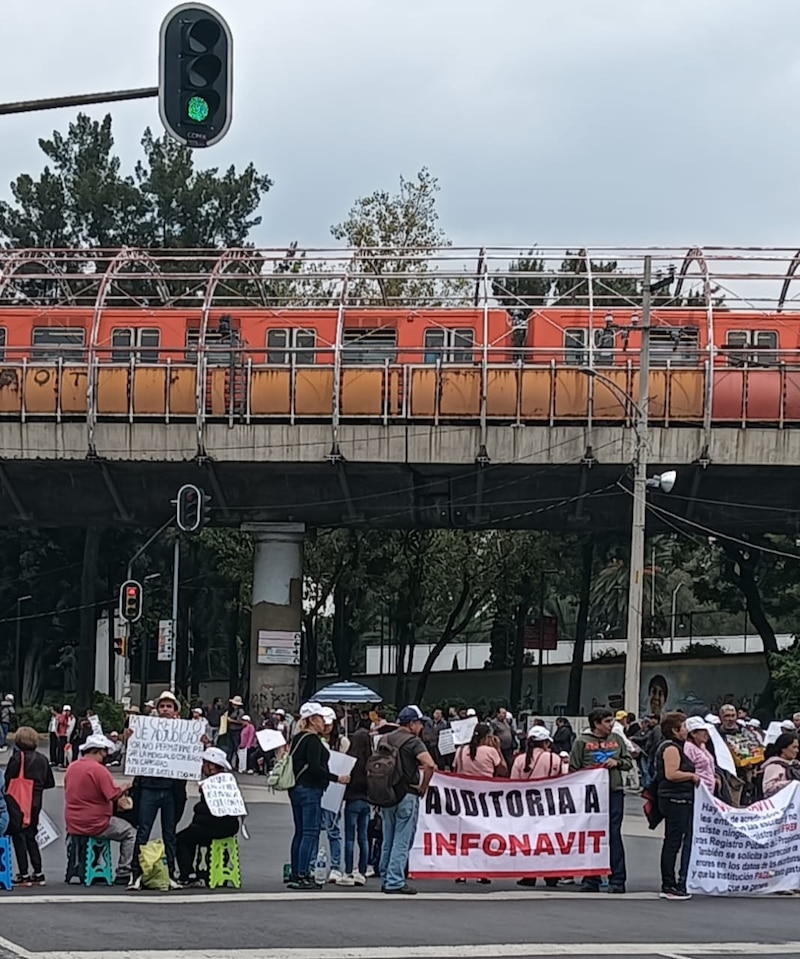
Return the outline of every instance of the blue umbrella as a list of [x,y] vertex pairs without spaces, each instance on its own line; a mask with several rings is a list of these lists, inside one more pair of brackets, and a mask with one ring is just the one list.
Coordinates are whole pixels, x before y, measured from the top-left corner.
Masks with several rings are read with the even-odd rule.
[[322,703],[364,704],[379,703],[383,701],[381,696],[373,690],[361,684],[348,681],[340,681],[320,689],[313,698],[314,701]]

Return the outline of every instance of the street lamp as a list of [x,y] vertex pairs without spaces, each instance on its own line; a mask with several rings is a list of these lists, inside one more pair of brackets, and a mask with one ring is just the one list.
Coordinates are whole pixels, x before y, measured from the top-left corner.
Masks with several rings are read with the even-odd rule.
[[28,601],[32,599],[32,595],[25,595],[16,598],[16,623],[15,646],[16,688],[18,700],[18,704],[22,706],[23,678],[24,680],[21,659],[21,606],[23,602]]

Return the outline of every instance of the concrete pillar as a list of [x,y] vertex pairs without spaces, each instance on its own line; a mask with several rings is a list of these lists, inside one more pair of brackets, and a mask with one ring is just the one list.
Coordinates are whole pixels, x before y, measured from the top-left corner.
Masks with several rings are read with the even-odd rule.
[[243,524],[242,529],[255,535],[255,546],[251,620],[248,705],[254,720],[261,709],[282,707],[288,710],[296,708],[299,702],[300,682],[299,652],[303,607],[303,553],[304,525],[296,523]]

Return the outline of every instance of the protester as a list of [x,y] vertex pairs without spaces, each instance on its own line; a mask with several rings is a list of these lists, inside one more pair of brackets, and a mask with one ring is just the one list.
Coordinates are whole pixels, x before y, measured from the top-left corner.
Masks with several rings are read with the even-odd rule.
[[[16,750],[11,755],[5,773],[9,811],[19,815],[11,835],[17,862],[18,872],[14,882],[16,886],[43,886],[46,882],[42,869],[41,853],[37,841],[37,834],[43,801],[43,790],[55,788],[53,772],[48,760],[38,752],[39,734],[31,727],[23,726],[18,729],[15,739]],[[32,782],[32,786],[20,786],[23,779]],[[28,873],[29,863],[33,873]]]
[[[192,820],[189,826],[177,833],[176,844],[178,872],[178,882],[182,885],[189,886],[198,884],[198,877],[193,869],[199,846],[208,845],[214,840],[236,836],[240,827],[240,819],[236,816],[212,816],[201,789],[200,800],[194,807]],[[222,750],[216,747],[207,747],[202,754],[202,778],[207,779],[231,770],[231,766]]]
[[[397,724],[400,728],[382,737],[379,748],[386,755],[388,750],[396,750],[396,777],[392,785],[396,802],[381,809],[382,833],[382,848],[379,872],[382,878],[382,891],[387,894],[416,895],[416,890],[405,881],[410,849],[414,839],[419,813],[419,800],[424,797],[435,769],[434,760],[419,737],[424,725],[422,712],[415,704],[403,707],[397,717]],[[368,788],[370,788],[370,770],[368,766]]]
[[[657,790],[659,810],[664,817],[665,829],[661,855],[662,898],[673,900],[686,900],[691,898],[686,888],[692,841],[694,796],[695,788],[701,781],[693,763],[685,751],[684,746],[688,734],[685,714],[678,712],[669,712],[663,717],[661,725],[664,741],[659,750],[657,761]],[[680,851],[680,862],[676,881],[675,866]]]
[[763,794],[765,798],[769,798],[791,782],[800,780],[800,763],[798,763],[798,753],[800,749],[797,733],[783,732],[768,749],[769,756],[763,766]]
[[517,747],[517,733],[513,718],[504,707],[500,707],[491,723],[491,732],[498,738],[501,754],[507,770],[511,768],[515,751]]
[[[626,890],[626,873],[625,852],[621,831],[624,814],[624,789],[622,773],[631,769],[633,762],[623,739],[613,732],[614,716],[609,708],[598,708],[589,713],[588,718],[590,730],[577,736],[570,757],[570,771],[602,767],[608,770],[610,790],[609,825],[610,865],[609,892],[625,894]],[[587,892],[598,892],[600,887],[599,877],[585,877],[581,890]]]
[[[160,816],[161,832],[164,843],[171,889],[179,888],[173,876],[176,863],[176,827],[183,813],[186,801],[186,786],[185,781],[163,777],[144,776],[134,779],[133,790],[138,822],[136,845],[129,889],[136,892],[141,889],[141,867],[139,861],[139,849],[148,842],[156,817]],[[170,691],[164,691],[155,703],[157,717],[174,720],[180,719],[180,704],[176,696]],[[132,732],[129,728],[126,732],[129,738]]]
[[226,743],[225,750],[227,759],[231,764],[235,764],[240,745],[241,731],[244,724],[243,718],[245,714],[243,701],[240,695],[236,695],[229,700],[229,704],[226,711],[227,717]]
[[72,713],[71,705],[65,704],[58,716],[56,725],[56,729],[58,741],[57,763],[61,769],[66,768],[68,759],[67,752],[67,746],[72,738],[76,724],[76,720]]
[[[326,832],[330,854],[330,869],[328,877],[329,882],[334,883],[343,878],[342,865],[342,847],[341,814],[322,808],[321,813],[321,832]],[[350,744],[348,738],[341,734],[337,715],[331,707],[323,705],[323,716],[324,724],[322,740],[327,749],[332,752],[347,752]]]
[[686,719],[687,739],[684,746],[684,752],[694,765],[695,769],[701,781],[713,795],[720,786],[720,777],[716,774],[715,757],[708,747],[710,735],[708,725],[701,717],[693,716]]
[[220,734],[220,724],[223,711],[222,699],[217,696],[206,710],[206,717],[208,725],[208,735],[211,745],[217,746]]
[[[368,832],[370,816],[370,807],[367,790],[367,761],[371,753],[371,743],[368,729],[369,723],[368,718],[351,736],[347,755],[355,758],[356,762],[350,774],[350,781],[345,790],[344,820],[345,826],[344,861],[344,875],[337,880],[337,884],[347,886],[357,885],[364,886],[369,868],[369,847]],[[357,842],[358,848],[358,868],[355,868],[355,848]]]
[[303,890],[318,888],[313,873],[313,862],[318,850],[321,824],[321,804],[323,792],[330,782],[349,783],[350,776],[337,776],[329,771],[328,761],[329,753],[321,739],[325,726],[323,706],[315,702],[308,702],[300,707],[299,731],[292,739],[290,755],[296,784],[288,791],[294,820],[294,834],[291,846],[291,875],[288,888]]
[[252,775],[256,770],[256,755],[259,751],[256,736],[256,729],[249,715],[244,715],[242,718],[243,724],[240,737],[240,754],[245,756],[244,769],[240,768],[238,772],[245,772]]
[[16,712],[14,704],[15,700],[14,695],[9,693],[4,696],[0,705],[0,752],[4,752],[8,750],[7,739],[9,733],[12,729],[16,720]]
[[569,721],[566,717],[560,716],[555,719],[555,730],[553,736],[553,750],[559,753],[563,752],[570,753],[576,737],[576,735]]
[[120,844],[119,860],[116,871],[116,884],[128,884],[131,878],[137,833],[134,827],[114,815],[114,804],[132,788],[130,783],[117,784],[104,764],[107,757],[113,750],[113,744],[103,735],[93,734],[80,747],[81,757],[78,761],[70,764],[64,778],[64,811],[66,828],[69,835],[105,838]]
[[455,772],[460,774],[481,777],[508,776],[508,769],[499,738],[492,734],[490,726],[484,723],[478,723],[474,729],[470,743],[462,746],[457,750],[453,767]]

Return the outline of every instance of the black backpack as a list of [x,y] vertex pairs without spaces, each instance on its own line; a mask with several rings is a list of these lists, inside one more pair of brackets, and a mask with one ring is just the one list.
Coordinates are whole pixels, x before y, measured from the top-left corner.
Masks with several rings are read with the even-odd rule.
[[397,805],[405,793],[403,786],[403,771],[400,752],[414,736],[408,731],[405,739],[399,743],[392,738],[403,732],[399,730],[381,737],[375,750],[367,760],[366,767],[368,801],[373,805],[383,808],[391,807]]

